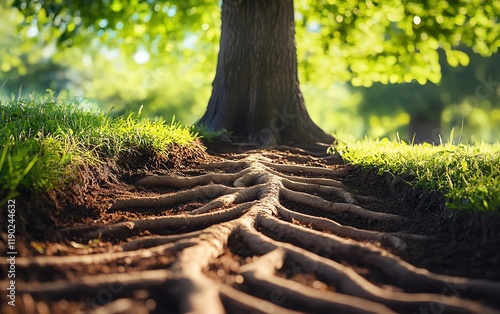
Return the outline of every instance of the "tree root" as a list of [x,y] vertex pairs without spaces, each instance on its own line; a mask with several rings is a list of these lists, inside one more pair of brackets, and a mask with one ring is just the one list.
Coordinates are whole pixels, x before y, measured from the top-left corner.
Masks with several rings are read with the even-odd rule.
[[223,185],[210,185],[199,188],[178,192],[168,196],[150,197],[126,199],[118,200],[110,207],[109,211],[130,210],[141,208],[147,208],[168,207],[195,199],[208,199],[227,194],[237,192],[241,189],[228,187]]
[[270,169],[269,168],[268,172],[278,177],[285,179],[287,179],[293,182],[297,182],[316,185],[329,186],[337,187],[343,189],[347,191],[350,189],[339,181],[338,180],[321,178],[315,178],[299,177],[291,176],[280,173]]
[[[168,253],[176,253],[181,251],[196,244],[194,241],[184,240],[173,243],[169,243],[157,246],[152,249],[144,249],[125,252],[111,252],[85,255],[81,256],[40,256],[32,258],[25,258],[21,257],[16,259],[16,266],[25,268],[34,267],[43,267],[74,264],[88,265],[102,263],[108,263],[114,260],[122,259],[130,261],[134,259],[146,259],[156,255],[160,255]],[[5,261],[1,261],[0,263],[6,265]]]
[[243,189],[236,192],[228,195],[224,195],[208,203],[197,209],[190,212],[191,215],[203,214],[218,208],[230,205],[233,205],[251,201],[256,199],[261,188],[260,186],[254,186],[247,188]]
[[111,302],[99,308],[94,314],[146,314],[150,312],[150,310],[143,302],[132,299],[127,299],[124,298]]
[[345,203],[352,204],[357,203],[356,196],[354,196],[350,193],[343,189],[336,187],[328,186],[324,186],[316,184],[306,184],[298,182],[294,182],[284,178],[281,182],[285,188],[298,192],[305,192],[310,194],[313,193],[321,193],[330,194],[334,195],[339,198]]
[[276,269],[281,267],[284,257],[284,252],[281,250],[275,250],[261,257],[258,261],[242,267],[241,271],[246,283],[252,286],[254,291],[258,291],[261,293],[268,293],[276,303],[295,308],[305,312],[322,313],[394,313],[383,305],[350,296],[331,293],[319,292],[316,290],[296,283],[291,286],[289,281],[273,276]]
[[[354,227],[342,225],[334,221],[325,218],[308,215],[292,211],[281,205],[277,207],[279,215],[288,222],[298,221],[302,224],[311,226],[315,229],[321,231],[326,231],[348,238],[354,239],[360,241],[378,241],[391,247],[398,250],[405,250],[408,246],[398,236],[389,233],[358,229]],[[412,236],[411,234],[406,236]]]
[[[274,252],[281,250],[281,254],[294,261],[301,270],[314,273],[317,277],[334,286],[337,292],[358,297],[375,302],[383,304],[399,312],[416,312],[432,303],[434,305],[444,309],[441,313],[494,313],[493,309],[487,307],[475,302],[442,295],[423,293],[415,293],[411,294],[381,289],[358,274],[351,268],[325,258],[319,256],[310,252],[287,243],[278,242],[266,237],[255,230],[250,228],[243,228],[238,231],[252,248],[262,254],[272,254],[266,252]],[[272,275],[269,266],[261,265],[261,269],[266,269],[269,274],[261,274],[268,278]],[[277,269],[281,267],[281,264],[274,267]],[[300,291],[303,291],[304,287],[300,287]],[[286,258],[283,257],[281,263]]]
[[234,219],[242,215],[245,210],[252,206],[256,202],[250,202],[237,205],[227,209],[216,212],[190,216],[184,215],[179,215],[153,219],[143,219],[127,221],[108,225],[93,227],[95,226],[85,226],[66,228],[60,231],[69,236],[82,238],[87,240],[105,238],[117,238],[123,235],[136,234],[142,231],[146,231],[158,232],[162,230],[196,230],[211,225]]
[[[205,237],[200,238],[199,245],[188,248],[184,250],[180,253],[176,262],[172,267],[178,277],[181,277],[183,282],[180,296],[183,312],[196,313],[205,313],[209,308],[211,313],[224,313],[222,302],[219,297],[219,292],[215,283],[202,274],[202,270],[207,267],[211,261],[221,255],[223,252],[230,234],[238,228],[238,221],[230,221],[220,224],[211,226],[206,230]],[[239,219],[244,222],[249,216],[245,216]]]
[[263,161],[260,161],[260,163],[268,167],[280,172],[284,172],[298,174],[320,175],[336,177],[344,177],[347,173],[345,169],[336,170],[332,169],[315,167],[307,166],[291,165],[281,164]]
[[[94,264],[114,264],[129,261],[143,268],[133,272],[95,275],[77,274],[79,281],[75,282],[75,275],[66,280],[40,282],[19,280],[16,287],[18,295],[26,295],[38,302],[67,299],[99,312],[118,312],[126,306],[148,311],[136,297],[138,291],[154,292],[158,304],[165,298],[172,301],[180,312],[205,313],[244,312],[287,313],[394,313],[418,313],[434,305],[442,313],[492,313],[496,311],[483,304],[500,305],[500,283],[486,280],[470,279],[435,274],[412,265],[396,256],[409,248],[408,244],[430,239],[426,236],[404,233],[403,229],[391,233],[344,225],[330,218],[321,217],[321,213],[330,213],[328,217],[350,214],[368,221],[389,222],[395,225],[405,219],[397,215],[370,210],[378,198],[353,194],[342,181],[347,171],[320,167],[279,164],[280,154],[273,151],[257,155],[250,153],[231,155],[231,160],[196,166],[198,176],[151,176],[138,181],[136,194],[141,195],[146,189],[149,196],[116,200],[107,211],[143,211],[146,218],[92,226],[77,226],[59,230],[64,236],[85,241],[96,239],[111,239],[115,244],[109,252],[79,256],[53,256],[16,259],[16,266],[24,272],[43,272],[55,267],[62,268],[85,269]],[[103,304],[89,305],[87,301],[101,291],[110,291],[112,298]],[[197,207],[182,214],[171,215],[166,209],[176,210],[180,204]],[[157,270],[145,270],[158,257],[172,257],[167,263],[159,263]],[[1,260],[0,266],[3,270],[10,266],[7,260]],[[318,163],[323,160],[318,152],[317,157],[306,157]],[[300,205],[319,211],[301,212]],[[8,286],[7,278],[2,277],[1,287]],[[299,206],[284,206],[285,199]],[[309,281],[297,279],[299,275],[307,277]],[[226,278],[240,278],[235,283]]]
[[202,229],[201,231],[197,231],[181,234],[177,234],[165,236],[157,236],[159,235],[141,237],[137,239],[129,241],[120,245],[119,248],[124,251],[132,251],[141,249],[146,248],[150,248],[160,246],[168,243],[200,237],[204,231]]
[[222,285],[220,289],[220,295],[223,303],[225,307],[229,313],[263,313],[286,314],[298,314],[302,312],[300,312],[291,310],[281,307],[270,301],[264,300],[245,293],[241,292],[226,285]]
[[[74,299],[76,295],[78,299],[89,297],[95,297],[96,293],[100,291],[114,290],[116,294],[123,294],[142,289],[148,289],[164,285],[168,282],[169,285],[174,285],[174,273],[167,270],[153,270],[140,272],[106,275],[101,275],[84,276],[80,277],[78,282],[51,282],[38,284],[32,283],[27,284],[23,283],[19,283],[16,287],[18,294],[28,293],[35,298],[54,299],[65,298]],[[0,282],[2,286],[7,283]]]
[[176,188],[185,188],[197,186],[202,185],[206,185],[211,183],[220,184],[228,184],[233,181],[238,177],[242,176],[242,172],[234,174],[207,174],[195,177],[166,176],[150,176],[140,180],[135,184],[138,186],[149,187],[154,186],[158,186]]
[[[412,292],[418,292],[424,289],[432,293],[439,293],[452,290],[459,291],[461,296],[487,300],[494,304],[498,303],[498,299],[500,288],[500,283],[481,279],[470,279],[434,274],[424,269],[418,268],[402,260],[398,257],[386,251],[368,244],[361,244],[348,239],[343,239],[334,235],[324,234],[314,230],[302,228],[293,224],[281,221],[273,217],[258,216],[257,226],[268,231],[282,235],[286,232],[290,242],[316,252],[321,255],[334,257],[339,256],[348,261],[357,261],[362,260],[363,265],[367,265],[390,278],[392,284]],[[288,235],[293,234],[293,238]]]
[[225,161],[221,162],[218,162],[206,164],[201,164],[196,166],[196,168],[201,169],[209,170],[230,168],[231,169],[238,169],[247,166],[247,162],[241,161]]
[[395,221],[402,220],[402,217],[396,215],[384,213],[370,211],[363,208],[357,205],[351,204],[332,202],[324,200],[323,198],[305,193],[293,191],[286,188],[282,188],[280,192],[282,196],[291,201],[299,203],[337,214],[346,212],[355,214],[362,217],[370,219],[379,220],[390,220]]

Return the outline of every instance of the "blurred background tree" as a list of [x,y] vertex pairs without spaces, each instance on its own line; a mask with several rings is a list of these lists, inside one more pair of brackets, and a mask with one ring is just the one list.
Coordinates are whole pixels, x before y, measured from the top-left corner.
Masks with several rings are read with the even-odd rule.
[[[417,143],[428,142],[438,144],[442,141],[447,141],[452,128],[455,128],[455,142],[462,133],[461,139],[468,139],[473,138],[494,141],[500,129],[500,54],[496,53],[489,57],[482,57],[463,47],[470,59],[468,66],[452,66],[446,62],[446,56],[443,51],[439,51],[442,76],[440,83],[427,82],[421,85],[416,82],[401,84],[385,84],[377,83],[369,88],[353,87],[353,90],[358,91],[363,95],[359,108],[365,120],[366,132],[372,132],[373,136],[384,136],[398,131]],[[391,124],[390,119],[394,127],[391,131],[383,126]]]
[[[472,136],[487,141],[498,141],[500,112],[500,83],[498,62],[500,2],[496,1],[373,1],[320,1],[296,0],[297,40],[302,88],[310,116],[324,129],[345,136],[394,136],[398,131],[404,139],[411,140],[417,130],[416,141],[439,142],[440,135],[446,141],[452,127],[461,129],[463,143]],[[25,96],[30,92],[43,93],[48,87],[63,96],[83,96],[94,99],[104,110],[116,115],[143,107],[142,114],[151,117],[162,115],[168,120],[173,114],[184,123],[191,124],[201,117],[210,94],[220,33],[220,2],[212,0],[130,1],[105,0],[93,1],[21,1],[8,0],[0,2],[0,93],[8,97],[12,94]]]

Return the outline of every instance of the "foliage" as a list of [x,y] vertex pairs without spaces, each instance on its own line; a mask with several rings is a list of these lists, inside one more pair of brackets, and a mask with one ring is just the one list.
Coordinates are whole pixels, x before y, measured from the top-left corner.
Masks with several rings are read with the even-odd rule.
[[[461,44],[472,47],[476,53],[487,56],[496,51],[500,45],[499,2],[476,0],[420,1],[392,0],[368,1],[296,0],[296,19],[300,61],[305,67],[304,77],[309,79],[329,77],[351,80],[354,85],[369,85],[373,82],[410,82],[415,79],[422,84],[429,80],[437,83],[440,79],[440,69],[437,48],[443,48],[449,65],[467,64],[469,59],[465,53],[456,48]],[[56,40],[63,46],[87,45],[86,37],[95,35],[108,45],[115,45],[134,54],[144,49],[155,56],[155,60],[163,62],[175,55],[173,43],[183,41],[187,38],[196,43],[196,54],[202,56],[214,56],[216,49],[214,44],[220,37],[219,2],[214,0],[156,0],[123,2],[118,0],[105,0],[91,1],[85,0],[61,1],[13,0],[13,4],[25,15],[24,25],[44,32],[47,41]],[[188,41],[182,52],[192,55],[193,45]],[[326,71],[315,71],[320,66]]]
[[[15,70],[21,75],[26,74],[28,70],[26,64],[33,64],[37,62],[42,58],[44,45],[38,45],[36,40],[37,39],[17,36],[17,30],[14,26],[21,24],[24,18],[17,10],[10,9],[6,3],[0,1],[0,29],[2,32],[2,36],[0,36],[0,52],[1,56],[0,63],[0,73],[8,73],[12,74],[11,70]],[[39,49],[32,49],[35,47]]]
[[[167,53],[163,52],[162,57],[156,56],[144,64],[138,64],[132,55],[101,42],[97,36],[90,34],[85,45],[74,46],[70,49],[58,49],[54,43],[28,36],[28,30],[15,27],[23,21],[23,16],[14,8],[0,1],[0,42],[5,39],[5,45],[0,45],[0,97],[5,97],[13,93],[21,98],[26,98],[32,93],[38,96],[44,95],[46,89],[50,88],[63,97],[85,96],[92,99],[104,111],[114,116],[125,114],[130,111],[137,111],[143,105],[142,115],[152,118],[162,116],[168,120],[175,115],[176,119],[186,124],[193,124],[203,112],[210,93],[210,85],[213,74],[207,75],[206,55],[201,51],[184,62],[182,56],[169,55],[171,63],[162,61]],[[215,70],[210,66],[210,73]],[[178,44],[173,45],[180,49]]]
[[[26,16],[23,24],[25,29],[32,27],[42,34],[46,42],[55,42],[64,47],[87,46],[91,43],[90,39],[97,39],[111,48],[119,48],[123,51],[127,51],[129,55],[146,52],[153,55],[152,61],[158,64],[176,62],[181,58],[194,58],[206,60],[207,57],[215,57],[216,45],[220,31],[220,14],[217,1],[201,0],[143,1],[133,1],[103,0],[93,1],[83,0],[61,1],[57,0],[49,1],[40,1],[8,0]],[[192,55],[195,50],[197,55]]]
[[451,142],[440,146],[433,146],[429,144],[411,145],[403,141],[390,141],[385,138],[381,140],[372,140],[366,139],[349,143],[341,143],[335,148],[342,156],[348,162],[366,169],[378,169],[378,174],[382,175],[387,173],[395,177],[402,178],[412,185],[430,191],[436,191],[442,193],[447,199],[447,207],[463,210],[492,211],[500,211],[500,144],[491,145],[482,143],[471,145],[455,145]]
[[468,1],[456,0],[440,1],[436,0],[424,1],[391,0],[371,1],[304,1],[297,1],[301,13],[299,22],[309,31],[300,33],[299,42],[303,40],[307,41],[308,52],[302,57],[306,63],[310,58],[315,69],[316,59],[327,59],[334,65],[331,74],[340,75],[347,80],[352,79],[353,85],[369,86],[374,82],[390,83],[403,82],[410,82],[415,79],[422,85],[428,80],[437,83],[440,79],[441,74],[437,49],[442,48],[446,53],[446,59],[450,65],[455,66],[459,64],[466,65],[469,59],[467,54],[457,49],[462,44],[473,48],[475,53],[488,56],[499,49],[500,41],[497,35],[500,30],[499,20],[500,6],[499,2],[476,0]]
[[94,99],[99,106],[103,110],[113,116],[122,115],[132,111],[138,111],[142,106],[141,116],[153,118],[162,116],[169,120],[174,116],[179,121],[185,124],[193,124],[202,114],[206,106],[206,102],[210,95],[210,82],[208,77],[194,69],[192,65],[184,64],[159,67],[152,69],[129,62],[120,54],[112,63],[105,59],[100,58],[94,59],[91,74],[93,79],[85,84],[85,96]]
[[[500,51],[488,58],[472,55],[469,67],[451,67],[445,63],[441,64],[443,74],[441,82],[437,84],[429,82],[424,85],[420,85],[415,82],[408,84],[389,84],[385,85],[378,83],[369,88],[356,87],[352,90],[359,92],[363,95],[360,105],[360,114],[367,120],[374,116],[388,115],[394,117],[396,112],[403,110],[412,118],[417,117],[422,117],[429,121],[436,120],[437,124],[429,130],[437,134],[449,134],[451,127],[461,127],[463,121],[464,137],[468,138],[473,133],[482,133],[481,139],[490,141],[494,139],[492,132],[500,121],[498,116],[493,113],[500,108]],[[442,111],[446,111],[446,115],[442,119],[448,130],[441,130],[440,119]],[[476,122],[480,114],[487,115]],[[369,125],[370,129],[377,126]],[[409,138],[412,138],[413,134],[409,134]],[[376,137],[384,135],[376,134]],[[400,128],[398,131],[403,132]]]
[[111,118],[103,114],[90,111],[84,108],[90,106],[84,101],[63,101],[54,99],[51,93],[40,99],[25,99],[17,101],[0,101],[0,122],[3,126],[0,130],[0,142],[3,148],[0,152],[0,169],[1,203],[25,190],[38,190],[45,191],[57,188],[72,178],[77,166],[83,163],[97,163],[143,153],[161,157],[167,154],[172,145],[189,146],[193,144],[196,137],[189,129],[173,121],[168,124],[161,120],[154,121],[143,119],[132,113],[125,117]]
[[364,129],[363,113],[359,111],[359,106],[362,100],[362,94],[349,88],[346,84],[333,84],[328,88],[323,88],[311,82],[301,84],[301,90],[303,94],[308,112],[313,121],[326,132],[335,133],[340,139],[347,135],[352,135],[358,138],[362,137]]
[[4,2],[0,2],[0,95],[7,95],[14,93],[21,98],[27,98],[32,91],[43,96],[47,87],[57,92],[72,87],[78,80],[76,73],[69,69],[78,64],[78,54],[75,54],[75,49],[66,49],[58,52],[54,43],[46,42],[43,36],[37,37],[30,28],[21,30],[19,26],[23,21],[24,17],[19,11],[9,6]]
[[[357,135],[382,136],[398,131],[404,133],[411,113],[418,111],[438,115],[436,111],[444,106],[442,133],[447,134],[452,127],[460,126],[464,117],[464,134],[475,132],[483,140],[494,141],[498,114],[493,98],[471,104],[465,101],[475,98],[478,76],[488,80],[488,73],[496,69],[489,58],[478,58],[475,53],[486,55],[498,49],[500,39],[493,35],[498,34],[498,2],[464,1],[419,1],[415,2],[386,0],[361,3],[354,1],[329,1],[295,0],[299,70],[309,114],[325,130]],[[220,28],[220,0],[157,0],[125,2],[116,0],[78,1],[62,1],[8,0],[0,3],[0,62],[0,94],[38,91],[43,93],[47,87],[57,91],[68,86],[69,92],[63,91],[62,95],[76,96],[83,95],[96,101],[104,111],[116,116],[143,107],[142,114],[149,117],[164,116],[168,121],[173,115],[183,123],[192,124],[201,116],[209,96],[215,65]],[[371,81],[386,83],[411,81],[410,84],[376,85],[372,89],[354,88],[351,95],[345,96],[335,81],[351,80],[352,85],[372,85]],[[440,85],[429,82],[420,86],[427,78],[434,82],[442,74]],[[460,67],[468,62],[475,67]]]

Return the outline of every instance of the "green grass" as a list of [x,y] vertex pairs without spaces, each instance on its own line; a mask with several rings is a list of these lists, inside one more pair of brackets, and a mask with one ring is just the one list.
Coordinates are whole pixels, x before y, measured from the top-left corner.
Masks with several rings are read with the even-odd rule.
[[[18,101],[0,101],[0,205],[24,191],[47,191],[61,187],[74,179],[79,164],[96,164],[142,154],[165,158],[172,145],[191,146],[197,137],[196,130],[208,138],[221,134],[213,134],[202,129],[193,129],[174,122],[166,123],[162,120],[153,121],[139,118],[137,114],[131,114],[126,117],[111,118],[105,114],[85,109],[86,103],[56,100],[50,94],[40,99],[30,99]],[[389,173],[427,191],[438,191],[447,198],[447,206],[451,208],[480,211],[500,211],[500,145],[477,144],[472,146],[447,144],[439,146],[425,145],[410,145],[401,141],[377,140],[366,139],[340,144],[335,148],[347,162],[368,169],[378,169],[379,174]]]
[[436,191],[442,193],[447,199],[447,207],[455,209],[477,211],[500,211],[500,144],[491,145],[481,143],[474,145],[454,145],[450,143],[438,146],[433,146],[429,144],[411,145],[402,141],[376,140],[363,139],[346,144],[342,143],[335,148],[345,160],[352,164],[367,169],[378,169],[378,174],[389,173],[396,177],[402,178],[413,186],[422,188],[428,191]]
[[197,136],[190,129],[175,122],[167,123],[162,120],[153,121],[139,118],[135,113],[125,117],[111,118],[107,115],[83,108],[85,103],[57,100],[50,94],[40,99],[30,99],[18,101],[0,101],[0,188],[0,204],[26,190],[46,191],[60,187],[73,178],[78,164],[89,163],[104,163],[110,160],[143,153],[154,154],[161,158],[165,156],[173,145],[186,146],[193,145]]

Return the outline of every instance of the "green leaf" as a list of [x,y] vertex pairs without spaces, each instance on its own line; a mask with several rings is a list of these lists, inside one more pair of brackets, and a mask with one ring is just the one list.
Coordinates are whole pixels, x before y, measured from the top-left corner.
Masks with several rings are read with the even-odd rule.
[[468,165],[465,159],[462,159],[461,164],[461,170],[462,172],[466,172],[468,169]]
[[446,53],[448,62],[451,66],[456,67],[459,65],[466,66],[468,65],[470,60],[468,55],[465,53],[461,51],[457,50],[447,50]]

